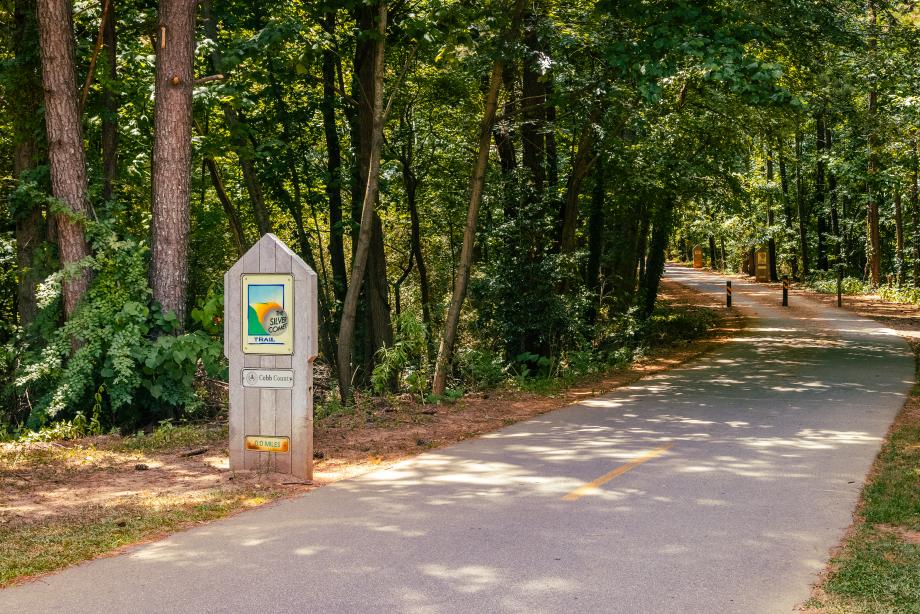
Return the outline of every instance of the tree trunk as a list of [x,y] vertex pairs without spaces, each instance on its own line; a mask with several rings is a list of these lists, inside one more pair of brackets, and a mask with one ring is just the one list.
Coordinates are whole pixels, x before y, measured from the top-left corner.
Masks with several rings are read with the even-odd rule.
[[103,44],[105,49],[106,67],[106,78],[103,84],[102,97],[103,112],[101,134],[103,173],[103,183],[102,198],[107,201],[112,200],[115,194],[114,187],[117,176],[118,118],[118,100],[116,92],[112,86],[117,80],[117,52],[115,0],[101,0],[102,4],[109,2],[108,12],[103,31]]
[[[89,255],[82,218],[89,218],[90,209],[87,199],[87,181],[85,156],[74,67],[74,44],[72,26],[71,2],[67,0],[39,0],[37,4],[44,93],[45,118],[48,141],[52,193],[70,213],[56,214],[56,231],[60,252],[61,264],[65,267],[78,263]],[[88,271],[82,270],[65,277],[62,290],[65,317],[69,318],[74,312],[78,303],[88,288],[90,276]]]
[[633,267],[638,269],[638,280],[640,288],[645,286],[646,264],[647,246],[651,222],[650,217],[650,213],[648,205],[642,204],[639,216],[639,230],[636,254],[636,260]]
[[373,91],[369,93],[373,101],[372,114],[373,122],[369,152],[367,182],[364,190],[362,212],[352,265],[351,283],[349,284],[343,306],[338,339],[338,372],[340,392],[343,402],[347,403],[351,399],[350,388],[352,373],[352,348],[358,301],[370,249],[374,219],[374,205],[377,197],[382,136],[384,59],[387,12],[387,2],[379,2],[377,25],[377,36],[375,42]]
[[526,16],[523,38],[524,45],[527,49],[523,63],[522,88],[522,121],[521,125],[522,147],[522,163],[528,171],[534,198],[538,200],[543,196],[545,185],[545,89],[541,80],[541,75],[537,60],[540,49],[538,31],[540,16],[532,12]]
[[805,211],[804,192],[802,177],[802,134],[797,130],[795,136],[796,160],[795,174],[796,180],[796,198],[799,221],[799,231],[800,249],[802,265],[802,272],[803,276],[808,276],[810,271],[809,266],[808,249],[807,226],[808,219]]
[[240,219],[236,209],[228,197],[217,166],[213,158],[207,156],[204,161],[208,169],[213,186],[227,218],[238,254],[242,257],[249,248],[250,244],[246,239]]
[[[499,89],[502,83],[503,60],[500,56],[494,63],[480,128],[477,158],[473,168],[467,219],[464,231],[460,260],[455,278],[452,295],[437,356],[432,388],[435,395],[442,395],[446,387],[447,370],[451,360],[462,306],[468,284],[479,208],[482,198],[489,152],[491,128],[495,117]],[[515,0],[511,26],[503,37],[503,48],[513,41],[517,36],[525,0]]]
[[673,221],[673,212],[675,205],[673,197],[669,197],[657,207],[656,206],[649,245],[648,261],[640,292],[640,314],[646,319],[653,313],[661,277],[664,271],[665,259],[665,252]]
[[154,298],[166,312],[175,312],[180,330],[185,324],[187,294],[192,103],[196,0],[160,0],[156,61],[152,190],[153,202],[150,280]]
[[588,223],[588,258],[586,266],[585,283],[593,295],[593,304],[597,304],[599,298],[597,294],[600,282],[599,276],[601,259],[604,248],[604,235],[606,183],[605,165],[600,157],[595,167],[590,213]]
[[[324,49],[322,63],[323,87],[323,98],[321,106],[327,150],[327,175],[325,187],[329,205],[329,219],[330,233],[329,248],[333,280],[333,292],[339,305],[343,302],[347,289],[347,272],[344,251],[344,226],[342,216],[342,202],[341,149],[335,114],[335,71],[336,61],[334,49]],[[324,16],[323,26],[325,33],[331,37],[335,36],[335,12],[331,11]]]
[[[243,177],[243,182],[246,188],[260,235],[271,233],[273,229],[270,214],[255,167],[252,146],[248,141],[244,133],[244,127],[237,111],[229,102],[222,102],[222,109],[227,129],[230,134],[234,150],[238,158]],[[212,14],[210,0],[202,0],[203,21],[205,33],[209,39],[216,43],[218,35],[216,19]],[[219,72],[223,71],[224,65],[223,58],[216,46],[212,50],[210,59],[213,70]],[[189,0],[170,0],[185,2]]]
[[[13,53],[15,58],[10,75],[16,87],[16,94],[8,100],[12,120],[13,168],[13,177],[18,180],[24,172],[35,168],[45,154],[37,136],[41,130],[39,111],[42,97],[41,66],[38,49],[38,37],[35,0],[16,0],[14,7]],[[28,209],[14,211],[18,270],[17,307],[20,326],[24,327],[31,323],[37,313],[36,287],[41,277],[38,255],[44,234],[42,208],[36,203],[28,203]]]
[[825,216],[826,202],[825,179],[825,162],[824,157],[827,149],[825,120],[823,114],[818,114],[815,119],[816,129],[816,159],[815,198],[814,202],[817,215],[818,244],[817,249],[818,269],[828,271],[828,261],[826,247],[826,220]]
[[904,260],[904,241],[903,228],[902,197],[899,183],[895,183],[893,196],[895,213],[896,239],[896,264],[897,282],[899,286],[903,284],[905,279]]
[[[879,207],[877,199],[878,143],[878,137],[875,124],[877,120],[877,93],[876,84],[873,77],[868,96],[868,120],[869,124],[868,147],[869,151],[867,189],[868,194],[867,203],[868,251],[867,257],[870,271],[870,280],[873,288],[879,286],[881,279],[881,244],[879,226]],[[868,4],[869,18],[869,33],[868,44],[870,60],[870,65],[875,66],[875,56],[877,45],[877,20],[876,9],[874,0],[870,0]]]
[[410,270],[413,259],[418,269],[423,322],[430,331],[431,324],[430,309],[430,291],[427,270],[421,249],[420,224],[417,203],[418,178],[413,167],[414,161],[414,128],[409,118],[409,133],[403,146],[401,160],[403,182],[406,193],[408,210],[410,215],[411,233],[411,247]]
[[578,224],[579,198],[583,181],[591,169],[594,140],[594,121],[596,117],[596,113],[591,113],[581,133],[571,170],[567,183],[562,216],[559,240],[560,252],[569,253],[577,249],[576,232]]
[[[788,176],[785,162],[784,149],[780,139],[778,151],[781,185],[783,196],[784,215],[787,238],[790,239],[794,236],[792,212],[789,194]],[[793,279],[798,279],[798,262],[793,246],[793,252],[789,260],[792,275]]]
[[776,259],[776,242],[774,236],[773,227],[775,223],[773,194],[774,166],[772,151],[768,149],[767,153],[766,168],[766,177],[769,191],[767,200],[768,214],[768,225],[769,229],[768,248],[770,276],[771,281],[777,281],[778,277]]
[[918,153],[917,141],[915,140],[913,144],[911,177],[910,182],[910,207],[913,225],[913,279],[915,287],[920,287],[920,204],[918,196]]

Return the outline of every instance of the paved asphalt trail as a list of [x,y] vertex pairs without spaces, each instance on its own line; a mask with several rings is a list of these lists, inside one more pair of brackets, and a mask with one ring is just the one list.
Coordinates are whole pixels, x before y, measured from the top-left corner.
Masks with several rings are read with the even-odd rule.
[[[784,613],[809,596],[809,586],[848,523],[863,479],[886,431],[913,381],[913,360],[905,343],[878,324],[792,295],[793,309],[779,308],[779,292],[735,281],[735,305],[753,316],[742,335],[692,364],[648,378],[626,388],[353,480],[340,482],[292,500],[187,531],[120,556],[91,562],[25,585],[0,591],[0,612],[372,612],[395,613],[489,612]],[[724,293],[724,282],[713,275],[681,268],[668,268],[667,277],[708,292]],[[637,458],[645,461],[576,499],[565,495]]]

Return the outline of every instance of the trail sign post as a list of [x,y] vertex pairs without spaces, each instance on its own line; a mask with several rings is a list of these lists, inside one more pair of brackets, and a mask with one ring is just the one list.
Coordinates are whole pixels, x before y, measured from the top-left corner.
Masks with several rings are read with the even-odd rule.
[[313,438],[313,362],[317,353],[317,278],[315,272],[273,234],[266,234],[225,274],[224,337],[224,352],[229,360],[229,391],[230,469],[283,472],[304,480],[312,480]]
[[693,268],[703,268],[703,250],[700,245],[696,245],[693,249]]
[[770,274],[769,255],[767,249],[761,248],[756,251],[755,262],[755,277],[757,282],[770,282]]

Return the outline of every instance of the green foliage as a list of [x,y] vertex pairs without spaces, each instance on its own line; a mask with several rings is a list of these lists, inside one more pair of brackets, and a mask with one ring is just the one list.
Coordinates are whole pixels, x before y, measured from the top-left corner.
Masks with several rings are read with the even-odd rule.
[[391,390],[395,382],[397,389],[405,389],[414,394],[423,395],[429,385],[428,335],[427,330],[419,315],[413,311],[408,311],[400,315],[396,322],[396,333],[393,345],[378,350],[376,363],[371,378],[374,389],[379,393]]
[[[211,296],[193,315],[203,329],[176,335],[178,323],[174,314],[164,313],[151,301],[146,272],[146,248],[136,241],[119,238],[103,224],[90,226],[94,255],[86,265],[93,273],[91,286],[73,316],[62,326],[47,333],[40,330],[36,339],[25,343],[22,352],[22,367],[15,382],[16,393],[30,396],[32,407],[27,424],[37,429],[58,416],[74,416],[92,407],[94,415],[102,413],[101,421],[110,426],[125,426],[146,422],[180,410],[192,415],[203,404],[194,386],[199,367],[212,376],[219,375],[224,368],[221,360],[222,350],[217,338],[213,314],[220,308],[220,296]],[[49,318],[58,308],[61,274],[54,274],[43,285],[43,310]]]
[[193,424],[175,424],[170,418],[159,422],[154,430],[148,434],[138,432],[131,436],[124,438],[116,448],[120,450],[152,452],[219,443],[225,445],[227,434],[227,426],[205,426]]
[[[810,275],[805,281],[804,285],[815,292],[827,294],[836,294],[837,290],[837,278],[835,273],[831,272],[821,272]],[[861,279],[848,276],[842,279],[841,286],[841,293],[847,295],[857,295],[871,293],[870,285]]]
[[501,354],[490,350],[466,346],[459,349],[454,360],[460,375],[460,379],[464,385],[473,390],[485,390],[497,387],[507,378],[508,372],[507,366]]

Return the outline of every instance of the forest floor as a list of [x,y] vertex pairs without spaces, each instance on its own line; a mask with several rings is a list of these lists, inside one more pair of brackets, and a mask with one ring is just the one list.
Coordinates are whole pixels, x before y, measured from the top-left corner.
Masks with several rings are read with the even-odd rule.
[[280,475],[229,471],[226,424],[163,426],[146,436],[124,437],[109,435],[70,441],[0,444],[0,588],[81,561],[117,552],[125,546],[158,539],[172,532],[377,469],[433,448],[449,445],[609,391],[692,360],[727,340],[744,324],[741,316],[721,310],[721,300],[664,280],[660,298],[667,308],[688,318],[716,322],[702,338],[691,338],[675,327],[664,327],[669,337],[656,339],[644,354],[628,366],[584,379],[546,394],[505,389],[467,395],[453,403],[425,404],[410,396],[365,399],[353,409],[315,421],[315,461],[313,485],[297,484]]

